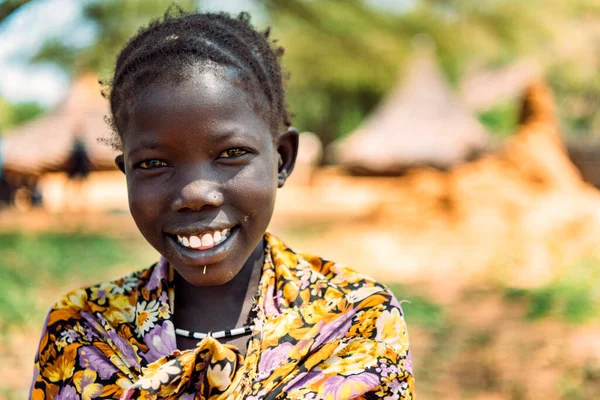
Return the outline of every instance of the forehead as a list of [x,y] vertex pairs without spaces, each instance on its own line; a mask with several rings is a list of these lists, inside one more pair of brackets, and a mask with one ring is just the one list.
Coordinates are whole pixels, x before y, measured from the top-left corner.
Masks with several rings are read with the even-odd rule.
[[249,134],[272,137],[267,120],[261,113],[257,102],[233,70],[215,69],[191,70],[175,82],[155,82],[138,88],[134,101],[131,105],[129,122],[123,133],[124,147],[150,136],[158,138],[162,135],[174,136],[178,133],[199,136],[215,133],[242,132]]

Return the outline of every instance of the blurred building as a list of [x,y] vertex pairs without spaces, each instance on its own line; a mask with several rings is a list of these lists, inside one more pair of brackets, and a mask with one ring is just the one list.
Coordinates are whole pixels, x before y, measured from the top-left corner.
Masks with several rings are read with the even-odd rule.
[[473,158],[487,147],[489,139],[483,127],[454,94],[439,70],[431,50],[427,49],[420,49],[405,78],[399,81],[388,97],[362,125],[348,137],[336,142],[331,146],[332,158],[354,174],[363,175],[400,175],[408,169],[419,166],[430,166],[440,169],[446,169]]
[[108,113],[108,104],[101,94],[101,86],[94,76],[85,76],[76,81],[64,102],[56,109],[43,117],[7,132],[2,143],[1,170],[6,189],[3,195],[10,202],[26,207],[28,201],[33,204],[41,202],[47,203],[50,208],[57,210],[78,204],[77,208],[86,208],[91,203],[85,199],[90,191],[95,193],[92,197],[96,203],[112,204],[114,200],[95,191],[93,186],[100,174],[105,173],[101,180],[105,181],[107,176],[117,176],[114,160],[117,153],[109,144],[102,142],[103,138],[110,142],[111,132],[105,118]]

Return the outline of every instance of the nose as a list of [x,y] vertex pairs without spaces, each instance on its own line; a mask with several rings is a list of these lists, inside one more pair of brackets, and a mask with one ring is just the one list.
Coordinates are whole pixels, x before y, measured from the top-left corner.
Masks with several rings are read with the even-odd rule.
[[172,202],[172,209],[175,211],[198,211],[204,208],[218,207],[222,205],[224,200],[224,196],[217,182],[204,179],[195,179],[184,184],[175,197]]

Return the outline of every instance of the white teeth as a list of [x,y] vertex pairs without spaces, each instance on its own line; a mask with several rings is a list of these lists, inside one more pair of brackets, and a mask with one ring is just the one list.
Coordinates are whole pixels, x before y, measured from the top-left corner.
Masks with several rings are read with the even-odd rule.
[[214,243],[212,235],[209,233],[205,233],[201,238],[202,246],[205,247],[210,247],[214,245]]
[[197,236],[191,236],[189,239],[189,243],[190,247],[194,248],[198,248],[201,247],[201,239]]
[[206,233],[199,235],[195,235],[187,236],[177,235],[177,239],[179,243],[185,247],[197,249],[201,248],[206,249],[211,248],[221,243],[227,239],[230,235],[230,229],[225,229],[221,231],[216,231],[212,233]]

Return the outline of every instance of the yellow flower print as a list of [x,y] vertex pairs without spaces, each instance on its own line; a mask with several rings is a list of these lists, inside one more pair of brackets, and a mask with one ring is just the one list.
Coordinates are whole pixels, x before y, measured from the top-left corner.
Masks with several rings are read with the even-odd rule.
[[106,283],[104,283],[90,288],[91,293],[89,298],[93,301],[100,305],[104,305],[111,296],[111,289],[113,285]]
[[373,322],[377,320],[379,316],[383,309],[382,307],[375,307],[362,311],[358,312],[355,317],[357,321],[350,329],[350,334],[353,336],[371,337],[373,332],[375,329],[375,325]]
[[330,268],[330,272],[334,274],[333,279],[330,281],[335,284],[347,284],[362,281],[365,277],[357,272],[339,263],[333,263]]
[[87,369],[82,371],[78,371],[74,376],[73,380],[75,385],[77,389],[81,395],[81,400],[90,400],[101,396],[103,389],[103,385],[95,383],[97,377],[97,373],[92,370]]
[[136,326],[135,330],[138,335],[142,336],[151,329],[154,325],[158,318],[158,313],[159,303],[155,300],[148,302],[144,301],[138,304],[136,310]]
[[155,369],[147,369],[144,377],[139,380],[135,385],[145,390],[157,391],[162,385],[166,384],[174,377],[178,376],[181,372],[180,367],[176,365],[176,360],[173,360]]
[[132,322],[134,318],[135,311],[131,298],[125,295],[115,295],[110,301],[107,309],[103,313],[104,316],[111,324],[116,325],[128,322]]
[[334,374],[348,375],[357,374],[364,371],[364,370],[377,364],[377,346],[373,341],[365,339],[354,339],[346,344],[339,345],[333,355],[323,362],[317,369],[322,371],[325,375]]
[[270,347],[275,346],[279,343],[280,339],[291,331],[302,327],[304,324],[300,315],[295,312],[289,312],[276,318],[277,323],[274,321],[265,325],[263,332],[263,339],[262,343],[263,347]]
[[42,371],[42,375],[52,382],[60,382],[69,379],[73,376],[76,359],[76,351],[77,345],[72,345],[67,347],[62,355],[56,358],[56,360],[51,364],[45,367]]
[[383,290],[382,288],[377,286],[370,287],[362,287],[347,294],[346,296],[347,300],[351,303],[356,303],[370,296]]
[[218,390],[223,391],[227,389],[231,383],[231,373],[232,369],[230,363],[226,363],[225,367],[221,367],[221,365],[210,366],[208,369],[207,375],[209,383],[212,387],[216,387]]
[[408,345],[406,337],[406,327],[405,322],[397,308],[393,308],[390,310],[386,310],[382,311],[376,321],[376,325],[377,333],[376,340],[390,345],[391,346],[396,346],[400,345],[405,351],[407,349]]
[[332,319],[339,316],[339,312],[332,312],[332,305],[325,299],[320,299],[315,301],[308,306],[300,310],[301,313],[307,323],[311,324],[315,324],[320,321],[327,323]]
[[60,300],[57,306],[58,309],[65,308],[83,309],[87,303],[88,299],[86,291],[83,289],[79,289],[68,294]]
[[159,306],[158,310],[158,314],[159,318],[168,318],[169,314],[170,316],[170,311],[169,306],[167,303],[163,303]]

